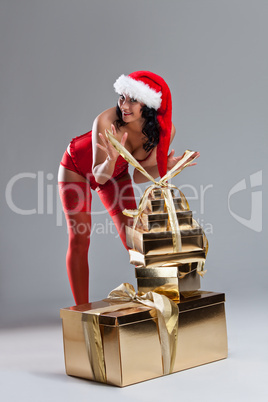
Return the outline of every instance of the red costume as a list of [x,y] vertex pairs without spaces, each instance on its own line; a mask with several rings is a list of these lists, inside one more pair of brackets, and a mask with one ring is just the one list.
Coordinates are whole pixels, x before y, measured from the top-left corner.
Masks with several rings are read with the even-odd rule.
[[[89,184],[82,182],[74,183],[74,186],[69,183],[59,183],[64,209],[65,211],[86,212],[91,212],[90,206],[92,197],[90,189],[97,191],[105,207],[111,216],[117,215],[124,209],[136,209],[135,199],[131,180],[117,181],[128,174],[128,163],[120,155],[116,162],[112,178],[103,185],[97,183],[92,173],[92,131],[73,139],[70,144],[70,155],[66,150],[63,156],[61,163],[62,166],[77,173],[85,178]],[[83,190],[79,191],[78,186]],[[81,196],[82,192],[83,191],[84,196]],[[68,190],[68,194],[64,195]]]

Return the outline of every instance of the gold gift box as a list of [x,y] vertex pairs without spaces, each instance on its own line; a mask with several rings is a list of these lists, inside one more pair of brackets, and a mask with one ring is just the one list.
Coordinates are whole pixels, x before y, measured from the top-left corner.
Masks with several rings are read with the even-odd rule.
[[129,249],[130,263],[136,265],[142,265],[145,267],[151,268],[159,266],[167,266],[174,265],[179,263],[183,264],[193,262],[205,262],[206,258],[206,254],[205,250],[195,250],[188,252],[183,252],[166,254],[146,255],[134,249]]
[[[142,226],[144,230],[144,231],[157,232],[166,231],[168,224],[168,213],[164,212],[162,213],[148,213],[150,214],[144,213],[142,216]],[[178,222],[181,227],[185,226],[185,229],[189,229],[192,225],[192,211],[177,211],[176,213]]]
[[135,269],[136,277],[144,277],[148,278],[159,277],[178,277],[182,275],[180,274],[184,274],[192,272],[196,270],[198,266],[198,263],[191,263],[187,264],[176,264],[168,266],[162,267],[146,268],[143,266],[137,266]]
[[175,266],[171,267],[162,267],[152,268],[136,267],[135,270],[137,281],[138,291],[141,295],[150,291],[154,291],[165,294],[168,292],[169,297],[174,300],[180,300],[180,292],[192,291],[200,289],[200,275],[195,270],[187,274],[183,277],[179,277],[180,275],[179,267]]
[[[151,211],[153,213],[157,213],[166,212],[165,201],[163,198],[158,198],[154,199],[149,199],[147,202],[147,206]],[[174,206],[176,211],[179,211],[184,210],[183,205],[182,207],[182,202],[181,198],[177,197],[176,196],[173,200]]]
[[[163,192],[162,194],[162,189],[160,188],[154,188],[151,193],[153,198],[156,199],[164,199]],[[174,189],[170,189],[173,199],[175,196]]]
[[[167,254],[174,253],[173,246],[172,236],[172,232],[168,231],[159,231],[155,230],[150,232],[145,232],[139,229],[134,229],[126,225],[126,241],[129,248],[134,249],[145,255],[152,255]],[[203,242],[203,231],[201,227],[197,224],[191,226],[187,225],[180,226],[180,230],[182,247],[181,253],[184,253],[194,251],[202,251],[204,247]]]
[[[99,325],[101,334],[107,383],[121,387],[158,377],[163,375],[162,361],[157,322],[152,308],[137,304],[137,308],[131,308],[99,315]],[[179,371],[222,359],[227,357],[227,338],[224,302],[225,298],[223,293],[201,292],[199,296],[183,300],[178,304],[179,312],[177,348],[173,372]],[[88,311],[111,305],[107,300],[73,307],[61,309],[66,371],[68,375],[85,378],[91,380],[96,380],[90,362],[92,357],[85,333],[83,324]]]

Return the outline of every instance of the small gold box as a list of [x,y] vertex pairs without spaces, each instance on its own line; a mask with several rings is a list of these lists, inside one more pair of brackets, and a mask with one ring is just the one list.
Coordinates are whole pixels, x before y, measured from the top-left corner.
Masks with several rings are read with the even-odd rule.
[[[164,199],[163,192],[162,194],[162,189],[160,188],[154,188],[152,191],[152,197],[155,199]],[[175,196],[175,194],[174,189],[170,189],[173,199]]]
[[176,264],[168,266],[163,266],[151,268],[146,268],[143,266],[137,266],[135,269],[136,277],[143,277],[147,278],[160,277],[177,277],[182,276],[196,270],[198,267],[198,263],[191,263],[187,264]]
[[[149,232],[153,233],[157,233],[165,231],[166,232],[168,225],[168,215],[167,211],[162,213],[148,213],[150,214],[144,213],[142,216],[142,226],[145,233]],[[184,229],[187,230],[191,229],[192,224],[193,220],[192,219],[192,211],[177,211],[176,213],[178,222],[182,230]]]
[[[120,310],[99,315],[99,325],[103,350],[106,383],[121,387],[158,377],[163,375],[162,361],[158,330],[157,319],[151,308],[138,304],[137,307]],[[227,336],[224,303],[225,298],[224,293],[200,292],[200,295],[183,300],[178,304],[179,311],[177,349],[172,373],[222,359],[227,357]],[[83,323],[89,311],[104,307],[111,306],[106,300],[72,307],[61,309],[66,371],[68,375],[95,380],[91,364],[91,350],[88,344]]]
[[172,296],[168,296],[174,300],[180,300],[180,292],[191,291],[200,289],[200,275],[195,270],[180,278],[179,267],[175,266],[173,267],[162,267],[152,268],[136,267],[135,270],[137,280],[138,292],[141,294],[146,293],[150,291],[154,291],[166,294],[165,291],[167,289]]
[[163,254],[149,255],[145,255],[134,249],[129,249],[130,263],[136,265],[141,265],[145,267],[151,268],[159,266],[165,266],[176,265],[179,263],[183,264],[199,262],[205,262],[206,258],[206,254],[205,250],[195,250],[188,252],[171,253]]
[[[172,232],[168,231],[160,231],[146,232],[126,226],[126,238],[127,244],[130,249],[134,249],[147,256],[151,256],[167,254],[172,254],[174,253],[173,249]],[[202,251],[204,247],[203,240],[203,232],[202,228],[198,225],[186,226],[181,227],[180,231],[182,248],[181,253],[196,251]]]
[[[151,211],[153,213],[157,213],[166,212],[165,201],[163,198],[158,198],[154,199],[149,199],[147,202],[147,206]],[[184,209],[183,207],[181,198],[177,197],[176,196],[173,200],[174,206],[176,211],[183,211]]]

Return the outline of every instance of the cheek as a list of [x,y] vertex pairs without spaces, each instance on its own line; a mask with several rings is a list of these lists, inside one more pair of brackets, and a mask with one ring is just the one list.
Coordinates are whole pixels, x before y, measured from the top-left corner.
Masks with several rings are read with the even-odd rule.
[[136,116],[141,115],[142,111],[140,105],[139,105],[135,104],[137,105],[132,105],[132,110]]

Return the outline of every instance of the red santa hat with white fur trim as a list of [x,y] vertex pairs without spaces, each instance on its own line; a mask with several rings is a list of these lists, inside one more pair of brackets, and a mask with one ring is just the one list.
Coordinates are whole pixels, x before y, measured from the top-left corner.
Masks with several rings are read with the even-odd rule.
[[151,108],[155,109],[157,112],[157,117],[160,127],[160,131],[159,142],[157,146],[157,163],[160,176],[163,177],[167,172],[167,158],[170,140],[172,125],[172,101],[170,89],[164,80],[160,76],[148,71],[139,71],[129,74],[128,76],[122,75],[118,78],[114,84],[115,91],[119,94],[124,93]]

